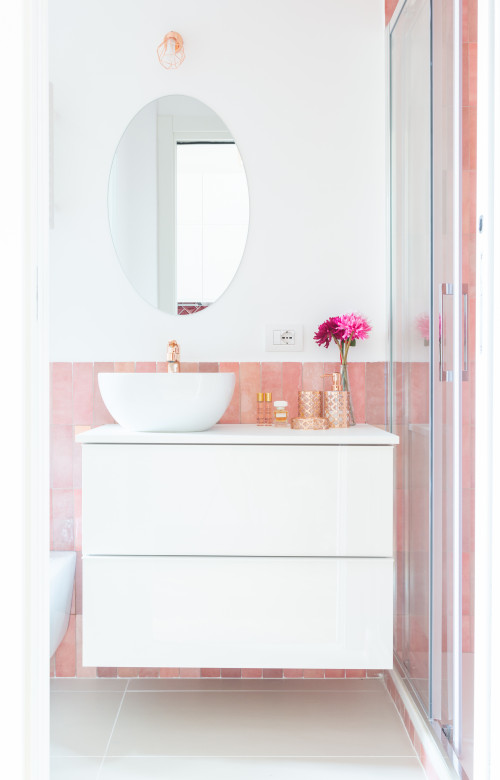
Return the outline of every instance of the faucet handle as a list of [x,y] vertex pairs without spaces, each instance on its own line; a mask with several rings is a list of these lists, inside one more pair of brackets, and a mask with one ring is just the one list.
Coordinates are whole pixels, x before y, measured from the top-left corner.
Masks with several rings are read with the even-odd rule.
[[167,362],[179,362],[180,358],[180,349],[178,344],[176,340],[171,340],[168,345],[167,356]]

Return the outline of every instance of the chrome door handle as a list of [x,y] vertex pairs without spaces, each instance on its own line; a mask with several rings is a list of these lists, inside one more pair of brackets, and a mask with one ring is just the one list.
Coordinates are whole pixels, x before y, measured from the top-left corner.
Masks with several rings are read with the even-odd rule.
[[444,324],[444,295],[453,295],[453,284],[441,283],[441,289],[439,311],[439,321],[438,325],[439,331],[439,378],[441,382],[453,382],[453,370],[446,370],[444,363],[443,350]]

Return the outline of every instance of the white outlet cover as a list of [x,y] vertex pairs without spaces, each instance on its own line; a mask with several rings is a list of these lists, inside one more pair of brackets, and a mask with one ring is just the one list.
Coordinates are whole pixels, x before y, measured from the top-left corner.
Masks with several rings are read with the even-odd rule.
[[[303,351],[303,324],[295,324],[287,323],[278,325],[266,325],[265,332],[265,350],[268,352],[298,352]],[[291,331],[293,335],[292,342],[285,342],[280,339],[280,334],[286,331]]]

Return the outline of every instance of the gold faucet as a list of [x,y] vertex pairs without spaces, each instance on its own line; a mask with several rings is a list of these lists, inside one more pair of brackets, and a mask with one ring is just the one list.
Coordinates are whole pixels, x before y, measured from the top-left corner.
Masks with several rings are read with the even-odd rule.
[[171,340],[168,345],[167,356],[167,373],[180,373],[180,349],[178,344],[175,340]]

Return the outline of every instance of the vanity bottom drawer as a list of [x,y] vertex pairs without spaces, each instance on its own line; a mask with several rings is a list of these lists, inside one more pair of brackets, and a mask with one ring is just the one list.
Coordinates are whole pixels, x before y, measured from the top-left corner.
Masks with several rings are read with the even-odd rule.
[[88,666],[139,667],[374,668],[392,668],[392,559],[320,558],[268,558],[129,556],[89,556],[83,558],[83,663]]

